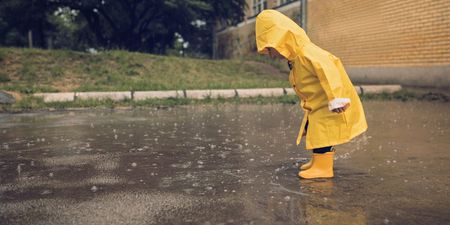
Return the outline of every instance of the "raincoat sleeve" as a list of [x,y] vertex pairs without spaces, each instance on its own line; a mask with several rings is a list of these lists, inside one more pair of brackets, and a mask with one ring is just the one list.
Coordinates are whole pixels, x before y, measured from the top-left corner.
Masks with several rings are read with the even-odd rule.
[[340,72],[334,61],[339,59],[327,52],[319,51],[321,52],[315,53],[305,54],[306,60],[310,65],[312,69],[318,78],[320,83],[326,94],[329,102],[333,101],[334,99],[341,98],[348,98],[348,96],[343,96],[343,81],[342,83]]

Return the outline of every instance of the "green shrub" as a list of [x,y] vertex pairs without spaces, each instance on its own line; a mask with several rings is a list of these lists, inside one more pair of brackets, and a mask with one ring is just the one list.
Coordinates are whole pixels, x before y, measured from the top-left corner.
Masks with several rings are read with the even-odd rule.
[[44,108],[45,106],[45,104],[42,98],[38,97],[30,96],[28,96],[16,102],[13,106],[14,108],[18,108],[22,110],[28,110]]
[[16,91],[25,94],[30,94],[42,92],[58,92],[58,90],[57,89],[50,86],[42,85],[25,85],[15,84],[11,84],[9,85],[0,85],[0,89],[8,91]]
[[1,49],[0,50],[0,62],[1,62],[5,59],[7,54],[6,51],[7,50]]
[[2,72],[0,72],[0,83],[3,83],[11,81],[11,80],[7,74]]
[[58,66],[54,66],[50,68],[50,73],[52,76],[53,77],[60,77],[64,75],[64,71],[63,71],[62,67]]
[[28,82],[32,82],[36,80],[37,76],[36,73],[36,69],[34,65],[26,61],[24,62],[23,62],[22,66],[19,70],[19,75],[21,80]]

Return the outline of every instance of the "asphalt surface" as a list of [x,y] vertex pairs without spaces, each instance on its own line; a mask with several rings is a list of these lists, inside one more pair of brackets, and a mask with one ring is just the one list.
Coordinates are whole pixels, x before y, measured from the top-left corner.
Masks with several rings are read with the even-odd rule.
[[311,153],[294,144],[300,121],[301,113],[297,105],[230,105],[177,107],[160,110],[144,109],[126,110],[69,111],[48,113],[0,114],[0,224],[97,224],[356,224],[450,224],[450,204],[449,191],[450,181],[449,120],[450,104],[427,102],[397,102],[369,101],[364,104],[370,129],[350,143],[337,147],[334,179],[302,180],[297,177],[297,162],[306,162]]

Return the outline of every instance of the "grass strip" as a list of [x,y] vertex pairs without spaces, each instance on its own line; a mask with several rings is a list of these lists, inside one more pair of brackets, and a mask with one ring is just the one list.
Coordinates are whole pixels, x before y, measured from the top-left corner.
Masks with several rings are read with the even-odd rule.
[[[107,108],[111,109],[125,107],[131,108],[144,107],[154,107],[159,108],[172,107],[180,105],[197,105],[214,104],[214,105],[225,104],[295,104],[299,101],[297,96],[293,95],[283,95],[285,96],[273,97],[260,97],[241,98],[237,97],[233,98],[219,98],[215,99],[211,98],[201,99],[172,98],[164,99],[151,99],[136,101],[129,100],[115,101],[109,99],[103,100],[96,100],[92,99],[88,100],[76,100],[72,102],[57,102],[45,103],[42,98],[31,96],[27,96],[13,104],[9,105],[0,105],[0,111],[5,112],[23,112],[39,110],[61,110],[77,108]],[[388,101],[427,101],[448,102],[449,98],[445,94],[428,92],[429,93],[419,93],[406,90],[402,90],[394,93],[368,94],[360,95],[361,101],[371,101],[375,100]]]

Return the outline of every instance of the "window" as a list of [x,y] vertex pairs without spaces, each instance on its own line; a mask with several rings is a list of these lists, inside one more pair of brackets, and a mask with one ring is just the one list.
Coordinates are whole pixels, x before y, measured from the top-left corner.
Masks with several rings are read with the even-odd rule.
[[279,6],[292,2],[296,0],[278,0],[278,6]]
[[253,0],[253,14],[256,15],[262,11],[263,10],[267,8],[267,0]]

